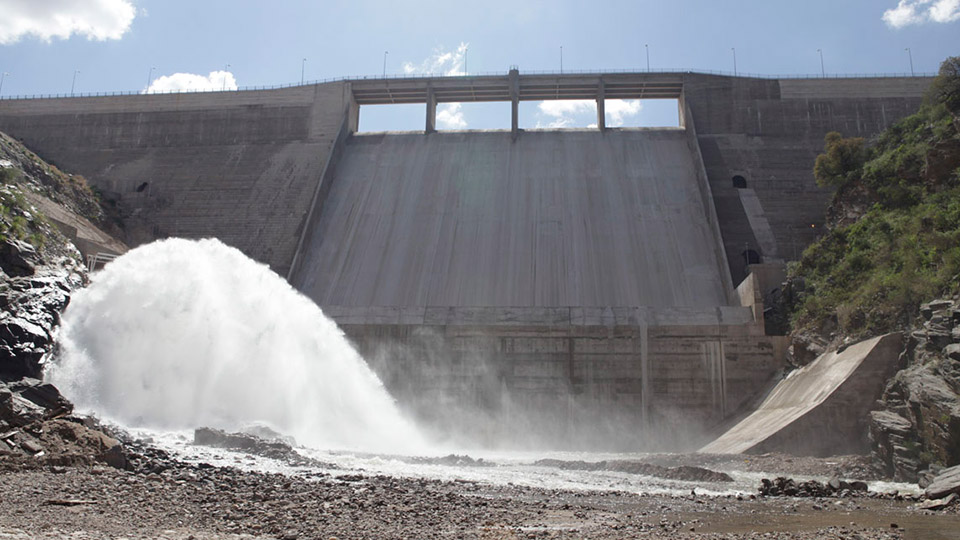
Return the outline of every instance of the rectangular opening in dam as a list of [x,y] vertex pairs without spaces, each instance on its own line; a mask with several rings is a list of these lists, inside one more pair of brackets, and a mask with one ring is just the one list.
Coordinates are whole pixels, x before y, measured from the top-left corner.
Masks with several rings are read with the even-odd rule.
[[509,130],[511,122],[511,104],[507,102],[451,102],[453,103],[438,103],[436,117],[436,130],[441,131],[478,130]]
[[[597,104],[596,100],[545,100],[545,101],[520,102],[519,121],[520,129],[573,129],[596,128],[598,124]],[[605,124],[607,128],[668,127],[680,127],[679,104],[677,99],[636,99],[630,100],[608,99],[604,101],[605,109]]]
[[426,109],[426,105],[422,103],[407,104],[364,105],[359,108],[359,123],[358,132],[411,131],[424,131]]

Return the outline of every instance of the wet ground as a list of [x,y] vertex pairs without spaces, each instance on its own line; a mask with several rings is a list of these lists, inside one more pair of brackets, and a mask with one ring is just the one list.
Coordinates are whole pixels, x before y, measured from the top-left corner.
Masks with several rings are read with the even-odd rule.
[[[513,461],[486,460],[485,466],[427,463],[376,456],[342,454],[329,468],[294,467],[258,457],[183,444],[184,454],[160,452],[153,446],[142,448],[154,472],[130,472],[103,466],[60,467],[31,458],[0,460],[0,539],[168,538],[172,539],[249,538],[325,539],[334,538],[768,538],[923,539],[960,538],[960,518],[957,507],[938,512],[921,511],[913,497],[880,496],[876,490],[892,486],[868,477],[865,458],[798,459],[780,455],[754,456],[645,455],[645,461],[671,467],[693,463],[728,472],[746,482],[749,475],[782,474],[799,478],[826,477],[839,472],[850,478],[867,478],[874,494],[833,498],[755,497],[756,488],[718,490],[696,482],[662,481],[636,474],[617,490],[616,474],[598,471],[599,480],[564,476],[564,470],[530,466],[524,458],[514,456]],[[375,469],[393,469],[391,475]]]

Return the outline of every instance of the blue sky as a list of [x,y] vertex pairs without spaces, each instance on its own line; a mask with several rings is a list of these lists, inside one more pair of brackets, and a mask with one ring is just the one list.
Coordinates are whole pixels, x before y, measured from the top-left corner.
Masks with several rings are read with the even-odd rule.
[[[826,73],[909,73],[908,46],[917,72],[934,72],[945,57],[960,54],[960,0],[809,0],[805,2],[713,0],[643,1],[489,1],[485,2],[334,0],[323,1],[167,0],[0,0],[0,72],[5,72],[1,95],[69,93],[76,73],[75,92],[143,91],[150,77],[156,91],[200,86],[213,89],[297,83],[303,67],[305,80],[382,74],[385,50],[387,75],[426,71],[462,72],[465,66],[469,73],[504,72],[513,64],[522,71],[559,71],[562,45],[564,70],[645,69],[648,43],[651,68],[733,71],[734,48],[739,73],[773,74],[819,74],[822,48]],[[520,117],[525,127],[575,127],[595,121],[592,106],[569,104],[540,105],[525,103]],[[441,108],[444,127],[474,128],[506,127],[509,108],[497,104]],[[385,112],[372,109],[361,118],[366,129],[416,129],[422,127],[422,110],[390,107]],[[623,125],[668,124],[674,104],[616,104]]]

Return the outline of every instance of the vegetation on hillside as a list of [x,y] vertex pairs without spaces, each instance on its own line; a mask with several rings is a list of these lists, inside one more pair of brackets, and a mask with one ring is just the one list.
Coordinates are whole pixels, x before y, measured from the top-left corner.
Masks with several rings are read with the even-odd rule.
[[946,60],[920,111],[894,125],[869,143],[860,138],[845,138],[837,132],[826,135],[824,152],[816,161],[814,171],[818,184],[835,188],[826,234],[804,251],[801,260],[791,265],[789,302],[793,317],[794,331],[813,331],[824,335],[834,332],[855,338],[883,333],[904,327],[915,316],[919,304],[937,297],[960,293],[960,129],[960,56]]

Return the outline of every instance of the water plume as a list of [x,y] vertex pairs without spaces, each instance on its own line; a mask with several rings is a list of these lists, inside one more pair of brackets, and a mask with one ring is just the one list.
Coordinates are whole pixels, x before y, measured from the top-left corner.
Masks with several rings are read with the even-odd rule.
[[205,425],[235,430],[251,423],[264,423],[310,447],[400,452],[422,450],[424,445],[417,429],[402,416],[376,376],[346,340],[341,330],[312,303],[269,269],[216,240],[167,239],[134,249],[92,276],[90,286],[76,293],[63,317],[60,358],[49,368],[46,376],[80,407],[130,426],[184,430]]

